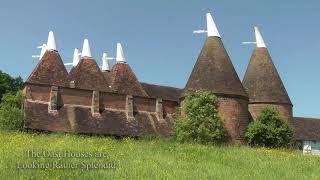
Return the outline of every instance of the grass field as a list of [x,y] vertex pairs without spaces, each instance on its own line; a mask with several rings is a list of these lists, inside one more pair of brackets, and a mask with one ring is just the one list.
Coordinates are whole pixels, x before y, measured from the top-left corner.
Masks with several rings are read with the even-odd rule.
[[[303,155],[299,152],[280,150],[272,150],[263,148],[235,147],[230,146],[226,147],[217,147],[193,144],[180,144],[168,139],[117,139],[110,137],[94,136],[94,137],[65,134],[36,134],[17,132],[0,132],[1,150],[0,179],[115,179],[194,179],[320,179],[320,157],[315,156]],[[85,157],[69,157],[72,156],[78,156],[79,154]],[[27,169],[26,163],[32,169]],[[70,168],[72,163],[75,168]],[[34,166],[30,165],[35,162]],[[64,165],[65,169],[61,169]]]

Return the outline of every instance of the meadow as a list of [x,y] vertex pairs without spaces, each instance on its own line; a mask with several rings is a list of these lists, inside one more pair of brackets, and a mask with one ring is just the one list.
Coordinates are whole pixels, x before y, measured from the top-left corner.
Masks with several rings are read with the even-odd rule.
[[144,138],[140,139],[107,137],[108,136],[90,136],[55,133],[48,134],[42,133],[38,134],[22,132],[0,132],[1,150],[0,174],[2,179],[320,179],[320,157],[308,155],[304,155],[300,152],[292,150],[259,148],[252,148],[245,146],[211,146],[195,144],[181,144],[170,139],[158,138]]

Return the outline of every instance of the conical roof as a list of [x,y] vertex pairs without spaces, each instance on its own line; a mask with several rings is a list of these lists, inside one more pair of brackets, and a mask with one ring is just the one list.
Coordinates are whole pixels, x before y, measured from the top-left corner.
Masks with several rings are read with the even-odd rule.
[[73,67],[69,74],[68,79],[70,81],[74,81],[75,87],[75,88],[84,89],[94,90],[105,91],[110,91],[109,87],[108,89],[109,84],[106,80],[95,60],[91,58],[82,58],[79,62],[77,66]]
[[142,86],[133,72],[129,65],[125,63],[117,63],[112,67],[110,79],[111,81],[111,87],[113,91],[119,93],[123,94],[127,94],[137,96],[148,96],[146,92],[144,90]]
[[272,61],[271,57],[266,47],[256,47],[253,52],[246,72],[244,77],[243,84],[247,91],[250,99],[250,103],[257,103],[261,102],[268,103],[283,103],[293,105],[289,97],[281,79],[277,71],[275,66]]
[[111,71],[102,71],[103,74],[106,80],[109,85],[111,84]]
[[184,90],[186,92],[203,89],[208,90],[216,94],[227,95],[234,95],[239,96],[248,97],[243,86],[225,49],[222,41],[220,37],[214,36],[209,36],[206,41],[199,56],[191,74]]
[[53,51],[47,50],[44,54],[36,67],[33,71],[28,78],[26,82],[38,84],[43,84],[59,86],[66,86],[67,84],[67,79],[68,73],[58,52],[57,51]]

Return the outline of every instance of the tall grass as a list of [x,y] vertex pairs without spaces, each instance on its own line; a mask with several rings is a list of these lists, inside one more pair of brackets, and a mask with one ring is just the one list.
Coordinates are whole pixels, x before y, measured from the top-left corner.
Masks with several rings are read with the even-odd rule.
[[[236,147],[230,146],[218,147],[193,144],[180,144],[169,139],[156,138],[134,139],[126,138],[122,139],[100,136],[84,136],[65,134],[35,134],[19,132],[0,132],[1,151],[0,161],[0,179],[116,179],[218,179],[320,179],[320,158],[316,156],[303,155],[299,152],[284,150],[274,150],[262,148]],[[72,169],[17,169],[17,162],[33,162],[37,162],[50,163],[55,162],[64,163],[79,163],[83,162],[87,163],[92,162],[96,163],[115,162],[115,168],[105,169],[92,169],[88,170],[80,168]],[[28,157],[27,150],[32,150],[35,152],[47,151],[54,152],[84,152],[91,153],[100,152],[106,156],[102,158],[89,157],[91,158],[68,158],[64,157],[56,158],[41,157],[37,158]]]

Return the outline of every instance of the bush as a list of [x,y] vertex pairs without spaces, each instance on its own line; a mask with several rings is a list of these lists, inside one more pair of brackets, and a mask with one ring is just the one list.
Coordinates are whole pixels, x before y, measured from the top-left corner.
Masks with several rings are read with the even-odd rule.
[[9,75],[5,73],[0,70],[0,101],[1,103],[2,96],[6,93],[11,93],[13,94],[18,93],[16,92],[20,90],[18,89],[22,86],[23,82],[22,78],[20,76],[16,78],[14,78]]
[[174,131],[176,139],[181,142],[194,141],[203,144],[218,144],[224,142],[226,135],[226,130],[221,119],[218,115],[218,111],[217,107],[218,101],[216,96],[209,92],[205,91],[197,91],[192,94],[186,94],[184,100],[181,104],[180,110],[183,114],[179,113],[176,119],[174,126]]
[[15,95],[8,93],[3,95],[2,100],[0,104],[0,129],[5,130],[18,130],[22,128],[23,124],[23,112],[21,108],[22,105],[23,95],[21,91],[18,91]]
[[250,124],[245,135],[246,138],[249,145],[257,146],[261,146],[274,148],[283,147],[288,147],[292,141],[293,139],[293,131],[286,121],[281,118],[278,111],[276,109],[270,108],[265,108],[261,113],[254,122],[250,123]]

